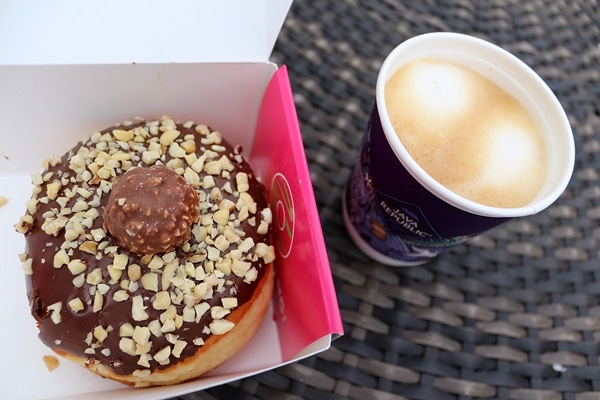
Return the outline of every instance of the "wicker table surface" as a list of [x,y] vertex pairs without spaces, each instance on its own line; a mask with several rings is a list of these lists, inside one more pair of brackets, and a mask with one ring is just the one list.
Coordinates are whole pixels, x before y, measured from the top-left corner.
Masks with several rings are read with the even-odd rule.
[[[337,1],[295,0],[279,37],[271,60],[288,67],[346,335],[334,341],[330,350],[309,358],[247,379],[184,396],[178,399],[422,399],[433,400],[481,398],[553,400],[566,399],[589,400],[600,399],[600,9],[599,0],[403,0]],[[368,259],[351,243],[342,223],[340,197],[363,134],[373,98],[378,69],[386,55],[400,42],[415,35],[435,31],[454,31],[484,38],[516,54],[544,78],[567,111],[574,132],[577,156],[573,178],[564,194],[550,208],[534,216],[514,220],[452,250],[425,266],[406,268],[388,268]]]

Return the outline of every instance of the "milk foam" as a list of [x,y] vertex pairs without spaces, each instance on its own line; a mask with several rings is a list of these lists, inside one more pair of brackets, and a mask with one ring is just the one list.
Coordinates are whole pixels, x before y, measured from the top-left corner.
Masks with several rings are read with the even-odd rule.
[[531,116],[517,100],[486,78],[463,66],[439,59],[422,59],[407,64],[393,74],[387,83],[385,91],[386,105],[394,130],[411,156],[430,175],[447,188],[464,197],[482,204],[498,207],[521,207],[531,201],[540,190],[545,180],[547,161],[546,146],[539,128]]

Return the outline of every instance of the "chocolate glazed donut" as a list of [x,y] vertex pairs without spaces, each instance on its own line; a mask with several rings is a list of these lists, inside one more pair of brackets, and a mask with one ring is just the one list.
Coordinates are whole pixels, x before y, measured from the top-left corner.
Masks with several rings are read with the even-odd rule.
[[157,121],[135,120],[95,133],[62,156],[45,161],[43,173],[33,175],[33,194],[27,205],[27,211],[15,228],[26,237],[26,248],[21,257],[26,275],[27,291],[33,317],[37,320],[41,341],[59,354],[79,363],[97,374],[133,386],[169,385],[191,379],[217,366],[238,352],[256,331],[269,307],[274,277],[274,250],[270,242],[271,213],[261,184],[241,154],[241,149],[226,142],[219,132],[192,122],[180,124],[167,117]]

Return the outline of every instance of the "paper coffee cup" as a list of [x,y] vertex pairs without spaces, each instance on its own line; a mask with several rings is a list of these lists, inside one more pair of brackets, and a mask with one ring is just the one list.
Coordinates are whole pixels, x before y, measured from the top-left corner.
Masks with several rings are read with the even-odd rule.
[[[375,101],[365,136],[343,198],[343,213],[348,232],[359,248],[373,259],[388,265],[401,266],[422,264],[437,256],[449,247],[467,241],[473,237],[503,223],[512,218],[536,214],[551,205],[564,191],[572,175],[575,155],[573,135],[565,112],[554,94],[541,78],[523,62],[498,46],[474,37],[453,33],[429,33],[406,40],[394,49],[385,60],[378,75]],[[415,161],[394,129],[385,100],[386,83],[396,71],[410,62],[423,59],[446,60],[466,67],[493,82],[514,98],[526,109],[541,131],[546,150],[545,172],[541,186],[533,198],[518,206],[494,206],[472,200],[443,185]],[[523,148],[516,148],[527,166]],[[470,133],[475,138],[482,133],[475,129]],[[507,162],[506,167],[517,168],[513,162]]]

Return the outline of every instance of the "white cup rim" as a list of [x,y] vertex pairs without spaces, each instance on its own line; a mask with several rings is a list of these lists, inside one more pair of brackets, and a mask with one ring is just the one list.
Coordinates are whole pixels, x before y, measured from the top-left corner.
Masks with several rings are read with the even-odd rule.
[[[385,59],[379,72],[376,85],[376,101],[379,115],[384,133],[396,156],[413,177],[422,185],[435,195],[451,205],[473,214],[490,217],[507,218],[536,214],[551,205],[565,190],[572,176],[575,159],[575,146],[570,124],[563,108],[552,91],[539,75],[518,58],[500,47],[484,40],[464,34],[447,32],[434,32],[413,37],[399,44]],[[543,193],[528,204],[522,207],[505,208],[489,206],[464,198],[440,184],[415,162],[394,132],[385,103],[385,85],[388,78],[400,65],[412,60],[429,56],[456,57],[468,56],[472,59],[487,63],[505,76],[518,73],[519,85],[526,85],[528,94],[532,95],[532,101],[540,103],[539,116],[549,120],[546,125],[553,131],[547,134],[552,136],[560,165],[551,173]],[[544,113],[540,113],[543,106]]]

